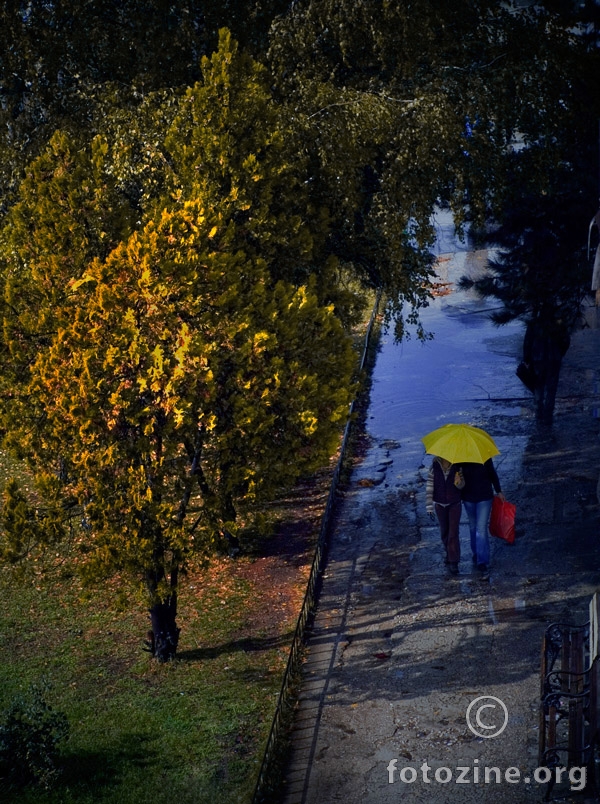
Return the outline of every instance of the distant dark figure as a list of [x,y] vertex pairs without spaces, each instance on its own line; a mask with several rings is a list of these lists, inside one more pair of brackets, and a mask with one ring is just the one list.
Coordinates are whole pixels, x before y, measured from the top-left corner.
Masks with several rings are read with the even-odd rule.
[[562,360],[570,345],[570,336],[567,328],[561,320],[545,321],[540,318],[535,318],[528,323],[523,344],[523,362],[534,371],[534,395],[536,406],[536,417],[542,424],[551,424],[552,422],[559,377]]

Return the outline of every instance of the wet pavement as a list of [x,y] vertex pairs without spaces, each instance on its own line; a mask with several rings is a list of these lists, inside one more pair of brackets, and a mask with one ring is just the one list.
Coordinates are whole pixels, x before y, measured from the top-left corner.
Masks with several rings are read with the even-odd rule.
[[[532,398],[514,374],[522,348],[523,324],[515,323],[498,329],[489,321],[490,303],[454,286],[461,274],[477,275],[485,266],[487,253],[457,250],[451,238],[439,242],[454,253],[441,253],[438,262],[440,294],[422,316],[425,327],[436,335],[432,341],[394,343],[393,334],[384,334],[374,370],[367,426],[372,445],[355,471],[340,503],[316,619],[308,647],[283,804],[390,804],[394,802],[539,802],[546,788],[535,781],[538,747],[540,653],[544,629],[552,621],[586,622],[589,598],[600,585],[600,507],[596,491],[600,469],[600,311],[590,303],[586,311],[587,327],[576,333],[563,364],[553,427],[544,429],[536,423]],[[447,573],[438,529],[425,512],[425,481],[431,458],[425,455],[420,436],[447,422],[469,422],[491,432],[502,453],[494,460],[506,497],[517,505],[517,540],[512,546],[492,537],[490,579],[483,582],[472,569],[466,515],[463,510],[460,532],[463,556],[458,577]],[[506,727],[495,738],[475,724],[475,734],[465,719],[470,703],[481,696],[492,696],[506,705]],[[581,785],[576,777],[554,791],[575,801],[596,800],[571,791]],[[480,711],[481,726],[494,725],[503,712],[499,705]],[[497,767],[501,775],[490,774],[486,783],[484,768]]]

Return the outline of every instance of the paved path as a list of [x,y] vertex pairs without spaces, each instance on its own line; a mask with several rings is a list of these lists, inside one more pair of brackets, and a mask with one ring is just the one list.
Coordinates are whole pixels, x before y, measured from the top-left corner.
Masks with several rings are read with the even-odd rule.
[[[600,584],[600,516],[596,488],[600,466],[600,313],[593,305],[587,311],[588,328],[577,333],[563,365],[554,426],[541,430],[534,419],[531,397],[513,374],[523,341],[520,324],[495,329],[489,322],[485,303],[463,291],[440,296],[424,315],[425,324],[436,333],[433,342],[396,344],[386,335],[374,370],[368,426],[373,445],[355,471],[339,508],[314,629],[309,643],[283,804],[387,804],[393,802],[541,802],[545,789],[532,780],[537,761],[540,642],[546,625],[555,620],[585,622],[589,597]],[[517,543],[511,547],[493,538],[490,582],[479,581],[471,566],[465,513],[461,523],[462,561],[458,578],[446,574],[438,531],[425,515],[425,480],[430,459],[424,455],[419,436],[447,421],[468,421],[492,432],[502,452],[495,462],[507,497],[518,505]],[[478,696],[496,696],[508,707],[508,725],[496,739],[477,737],[467,726],[466,709]],[[449,290],[460,274],[480,271],[486,254],[462,254],[444,256],[440,262],[440,279]],[[499,767],[503,781],[483,783],[484,767]],[[520,781],[506,782],[504,772],[517,767]],[[387,767],[391,760],[397,761],[392,784]],[[464,783],[457,784],[458,767],[466,767]]]

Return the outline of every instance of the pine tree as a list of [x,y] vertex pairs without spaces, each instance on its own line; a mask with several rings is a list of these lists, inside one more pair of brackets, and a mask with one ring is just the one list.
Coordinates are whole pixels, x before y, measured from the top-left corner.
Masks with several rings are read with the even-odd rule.
[[462,280],[463,286],[473,286],[481,296],[494,298],[502,304],[492,315],[492,319],[499,325],[518,319],[527,322],[541,319],[548,330],[558,326],[571,333],[580,322],[582,304],[589,288],[590,276],[583,225],[588,199],[579,189],[570,188],[563,173],[562,190],[546,196],[528,195],[513,198],[500,223],[485,239],[493,254],[489,262],[489,272],[474,282],[467,279]]
[[[129,199],[120,191],[106,139],[98,137],[87,146],[76,146],[63,134],[56,134],[46,152],[32,163],[3,232],[2,271],[4,339],[1,412],[7,445],[27,460],[36,480],[36,496],[29,499],[14,481],[4,489],[1,552],[6,561],[18,562],[66,539],[75,540],[74,564],[90,583],[118,573],[141,589],[152,619],[154,655],[165,661],[176,654],[179,632],[176,622],[178,579],[194,555],[209,552],[221,532],[238,533],[246,510],[327,458],[334,446],[351,398],[354,352],[332,305],[322,305],[314,280],[289,282],[294,263],[312,256],[313,235],[302,217],[290,222],[288,263],[282,263],[285,231],[280,202],[299,182],[288,165],[276,117],[254,76],[261,71],[233,48],[225,35],[219,53],[205,65],[205,80],[182,99],[180,113],[166,141],[169,167],[151,197],[137,222]],[[246,120],[247,137],[239,141],[229,134],[237,118]]]

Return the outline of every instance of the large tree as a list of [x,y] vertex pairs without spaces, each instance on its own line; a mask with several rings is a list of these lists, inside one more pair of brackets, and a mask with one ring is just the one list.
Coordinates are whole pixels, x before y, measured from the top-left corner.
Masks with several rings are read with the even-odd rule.
[[439,203],[450,205],[458,220],[481,224],[505,207],[517,177],[544,193],[549,171],[572,151],[571,144],[597,134],[592,115],[599,113],[597,85],[583,38],[575,35],[569,20],[539,4],[521,10],[490,0],[466,0],[450,4],[441,0],[418,0],[409,4],[388,2],[358,3],[331,0],[300,0],[274,25],[269,56],[282,98],[290,99],[314,163],[314,196],[328,198],[333,221],[332,252],[351,262],[367,282],[385,287],[400,314],[403,302],[419,305],[427,302],[433,238],[432,214]]
[[[335,444],[351,398],[354,352],[332,305],[321,304],[315,279],[291,283],[294,265],[311,261],[317,237],[303,217],[290,215],[285,231],[279,199],[294,191],[296,176],[287,166],[284,139],[267,105],[261,68],[241,54],[224,33],[218,54],[203,62],[203,80],[181,98],[170,132],[163,132],[166,168],[146,200],[132,206],[113,168],[121,145],[98,136],[87,146],[57,132],[46,151],[32,163],[5,224],[2,243],[3,337],[0,409],[6,444],[27,461],[36,481],[36,495],[28,500],[14,481],[4,490],[1,553],[15,563],[58,541],[70,541],[73,563],[89,581],[120,573],[142,588],[151,613],[155,655],[164,660],[175,655],[179,633],[176,618],[178,580],[193,555],[207,551],[224,530],[236,534],[249,507],[327,458]],[[233,140],[231,131],[241,119],[248,133],[244,140]],[[287,230],[287,254],[281,247]]]

